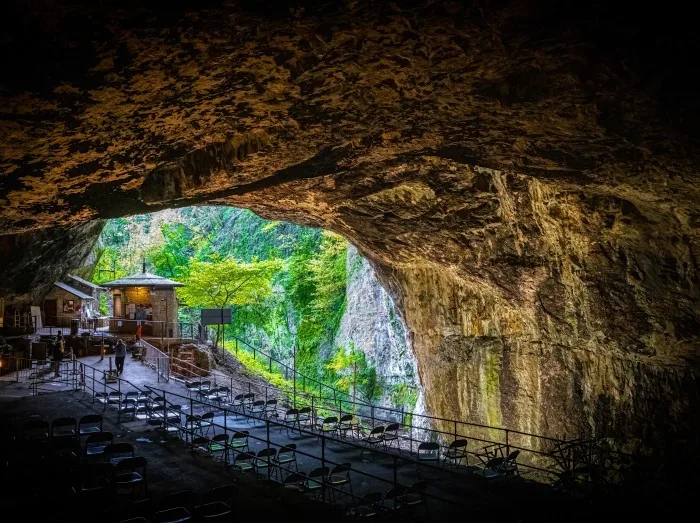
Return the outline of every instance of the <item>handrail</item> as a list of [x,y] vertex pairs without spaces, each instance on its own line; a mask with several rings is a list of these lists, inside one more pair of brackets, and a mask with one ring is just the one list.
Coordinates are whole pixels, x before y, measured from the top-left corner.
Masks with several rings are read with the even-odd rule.
[[[304,374],[284,363],[262,350],[239,338],[236,335],[232,335],[233,340],[236,341],[236,344],[241,343],[253,350],[254,361],[256,358],[256,354],[261,354],[263,358],[268,359],[269,363],[275,362],[280,367],[292,372],[292,374],[297,376],[302,379],[302,383],[308,381],[319,385],[320,390],[324,387],[329,390],[335,395],[344,395],[350,397],[352,396],[350,394],[325,383],[315,378],[313,378]],[[237,344],[236,346],[236,353],[237,351]]]
[[[300,433],[319,437],[321,441],[321,450],[320,455],[313,454],[297,448],[294,453],[321,461],[321,466],[342,464],[326,458],[326,440],[341,441],[345,444],[358,449],[368,450],[372,452],[392,459],[394,471],[393,479],[389,479],[367,472],[355,467],[351,469],[353,473],[378,480],[394,486],[398,486],[396,471],[399,461],[417,464],[421,466],[454,474],[455,471],[444,469],[436,465],[410,457],[388,452],[374,447],[369,447],[350,440],[342,440],[293,425],[292,429]],[[223,424],[212,421],[212,426],[223,429],[225,433],[234,428],[228,429],[226,422],[229,411],[234,413],[232,409],[204,401],[195,399],[173,392],[148,386],[149,390],[162,396],[168,405],[167,398],[175,396],[189,403],[189,412],[194,413],[194,403],[216,410],[223,410]],[[290,428],[289,424],[278,421],[273,421],[267,417],[254,415],[244,412],[235,411],[236,416],[242,416],[252,420],[255,427],[257,421],[265,421],[267,435],[264,439],[249,433],[247,437],[267,444],[267,449],[271,446],[284,447],[282,443],[275,443],[270,440],[270,426]],[[461,506],[461,502],[449,499],[427,492],[422,493],[428,497],[447,504]],[[167,416],[163,418],[163,425],[175,425],[168,421]],[[190,431],[184,429],[191,437],[194,429]],[[353,498],[363,499],[362,497],[351,494]],[[178,430],[183,430],[183,426],[177,425]],[[237,449],[231,448],[235,455]],[[214,441],[209,438],[203,437],[210,441]]]

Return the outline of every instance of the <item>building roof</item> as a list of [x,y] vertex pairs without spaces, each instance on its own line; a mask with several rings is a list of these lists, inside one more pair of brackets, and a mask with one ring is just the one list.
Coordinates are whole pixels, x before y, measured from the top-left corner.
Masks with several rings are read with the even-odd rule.
[[180,287],[184,284],[162,277],[144,272],[145,273],[136,274],[124,277],[120,279],[102,284],[103,287],[111,288],[130,287],[146,287],[165,288]]
[[55,282],[54,285],[82,299],[87,300],[92,300],[95,299],[91,296],[86,294],[81,291],[74,288],[62,282]]
[[93,283],[74,275],[68,274],[67,276],[72,279],[82,284],[94,289],[104,290],[104,288],[99,285]]

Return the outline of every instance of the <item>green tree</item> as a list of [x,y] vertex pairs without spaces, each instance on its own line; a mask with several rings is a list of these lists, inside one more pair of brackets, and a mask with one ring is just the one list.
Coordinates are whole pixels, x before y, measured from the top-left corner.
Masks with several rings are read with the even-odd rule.
[[353,342],[350,342],[347,348],[343,346],[338,347],[332,357],[326,365],[327,369],[336,376],[335,383],[336,387],[341,390],[347,392],[352,391],[352,399],[355,403],[358,389],[362,392],[366,399],[370,400],[377,395],[378,387],[376,369],[367,362],[364,352],[356,348]]
[[119,248],[115,246],[108,245],[104,249],[101,254],[93,275],[93,283],[99,284],[118,279],[128,275],[128,268]]
[[[183,281],[185,287],[178,289],[178,294],[190,307],[211,308],[223,308],[234,305],[243,306],[261,302],[272,294],[272,280],[282,267],[282,261],[278,260],[255,261],[248,263],[239,262],[233,258],[226,258],[221,260],[206,262],[195,260],[191,262],[189,275]],[[214,347],[218,347],[221,330],[217,330],[217,335]]]

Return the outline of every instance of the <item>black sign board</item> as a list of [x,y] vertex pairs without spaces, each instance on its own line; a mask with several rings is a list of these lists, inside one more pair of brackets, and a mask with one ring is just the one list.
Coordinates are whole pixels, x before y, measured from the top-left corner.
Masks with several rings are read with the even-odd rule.
[[201,309],[201,325],[203,326],[207,325],[230,324],[232,316],[231,309]]

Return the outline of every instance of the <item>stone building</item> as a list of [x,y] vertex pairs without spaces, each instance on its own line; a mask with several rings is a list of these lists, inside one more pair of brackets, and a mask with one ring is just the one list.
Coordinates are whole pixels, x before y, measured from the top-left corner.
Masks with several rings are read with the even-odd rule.
[[[62,282],[55,282],[52,288],[44,298],[42,304],[42,324],[48,326],[69,327],[72,319],[83,320],[96,317],[99,312],[99,297],[100,287],[93,284],[86,285],[80,282],[75,286]],[[84,288],[79,290],[78,285]]]
[[142,324],[142,336],[155,336],[178,337],[178,300],[174,289],[184,284],[169,279],[145,272],[144,266],[144,272],[102,284],[111,291],[113,311],[113,319],[109,329],[114,332],[127,333],[135,333],[138,324]]

